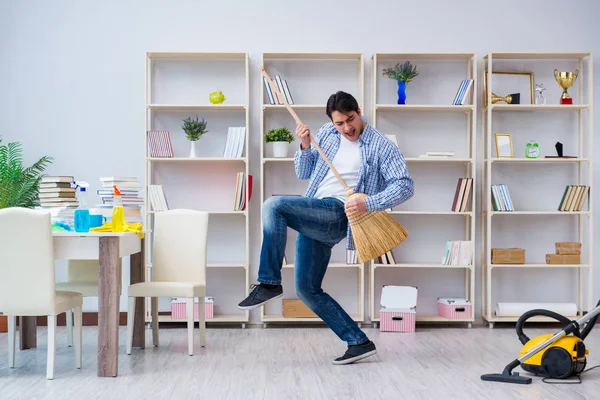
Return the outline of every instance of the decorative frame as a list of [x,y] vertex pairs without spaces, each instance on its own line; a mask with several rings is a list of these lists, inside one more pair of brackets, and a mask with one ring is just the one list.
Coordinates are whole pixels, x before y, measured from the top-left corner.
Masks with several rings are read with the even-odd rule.
[[[496,158],[514,158],[514,151],[512,139],[512,135],[509,133],[494,133],[496,148]],[[503,137],[508,137],[508,143],[500,143]],[[507,155],[506,149],[510,146],[510,155]],[[501,153],[501,147],[507,147],[505,149],[503,148],[504,153]]]
[[[520,104],[535,104],[534,89],[535,83],[534,76],[533,72],[502,71],[491,71],[492,75],[521,75],[529,77],[529,89],[525,93],[529,93],[530,100],[529,102],[525,101],[521,101]],[[487,69],[484,70],[483,89],[483,97],[484,107],[487,107],[488,103],[488,94],[487,89],[488,73]],[[521,100],[524,100],[523,96],[524,90],[519,91],[511,91],[512,94],[517,92],[521,93]],[[511,93],[502,93],[503,97]],[[520,83],[522,87],[525,84]],[[499,95],[501,94],[495,93]]]

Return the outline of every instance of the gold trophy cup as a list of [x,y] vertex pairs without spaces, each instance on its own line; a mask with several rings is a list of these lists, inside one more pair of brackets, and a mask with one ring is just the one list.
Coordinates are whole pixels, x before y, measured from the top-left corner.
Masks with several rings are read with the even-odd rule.
[[559,85],[563,88],[563,92],[561,96],[560,104],[572,104],[572,98],[568,95],[567,89],[571,87],[577,78],[579,72],[577,68],[572,72],[559,72],[556,68],[554,71],[554,76]]

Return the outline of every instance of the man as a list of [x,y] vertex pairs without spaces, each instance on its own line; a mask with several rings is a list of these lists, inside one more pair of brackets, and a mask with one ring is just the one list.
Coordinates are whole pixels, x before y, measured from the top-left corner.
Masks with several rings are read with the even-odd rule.
[[311,179],[305,197],[289,196],[273,196],[266,200],[263,206],[264,232],[258,276],[259,285],[254,285],[251,294],[237,306],[242,309],[253,309],[283,296],[281,281],[281,272],[287,236],[287,226],[297,231],[295,266],[295,289],[299,298],[328,325],[339,338],[349,345],[344,355],[334,360],[334,364],[348,364],[377,353],[375,345],[337,302],[322,290],[321,285],[329,263],[332,248],[346,236],[346,249],[355,249],[347,216],[355,212],[382,211],[408,200],[413,194],[413,182],[406,165],[404,157],[396,145],[362,119],[361,111],[355,98],[347,93],[338,91],[327,101],[326,114],[333,121],[322,126],[317,133],[315,140],[348,186],[358,193],[365,193],[369,197],[347,201],[347,195],[342,185],[310,142],[310,129],[305,125],[297,125],[296,134],[301,140],[300,148],[295,152],[295,170],[299,179]]

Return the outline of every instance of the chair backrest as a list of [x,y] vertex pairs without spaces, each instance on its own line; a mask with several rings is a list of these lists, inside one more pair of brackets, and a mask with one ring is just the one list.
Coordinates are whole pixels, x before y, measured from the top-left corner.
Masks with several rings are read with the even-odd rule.
[[152,281],[177,281],[206,283],[207,246],[209,213],[202,211],[176,209],[155,213],[154,235],[153,236]]
[[99,260],[68,260],[67,265],[67,282],[97,283],[99,279]]
[[16,207],[0,209],[0,311],[14,315],[48,315],[54,312],[55,306],[55,270],[53,242],[50,213],[44,211]]

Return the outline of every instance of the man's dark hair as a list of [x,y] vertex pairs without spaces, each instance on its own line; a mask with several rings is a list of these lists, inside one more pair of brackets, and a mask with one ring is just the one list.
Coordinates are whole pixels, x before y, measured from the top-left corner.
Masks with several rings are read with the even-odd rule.
[[345,114],[353,111],[358,112],[359,108],[357,100],[350,94],[342,91],[338,91],[330,96],[327,102],[326,111],[327,116],[332,120],[332,112],[337,111]]

